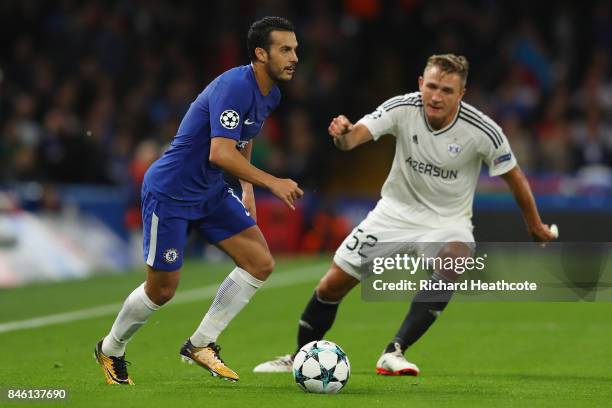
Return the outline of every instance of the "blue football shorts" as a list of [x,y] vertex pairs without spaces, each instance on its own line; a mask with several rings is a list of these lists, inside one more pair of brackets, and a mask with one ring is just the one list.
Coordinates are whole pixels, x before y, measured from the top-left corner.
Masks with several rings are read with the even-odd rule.
[[142,195],[143,247],[143,255],[146,264],[157,270],[168,271],[174,271],[180,269],[183,263],[184,250],[190,229],[196,229],[209,243],[214,244],[232,236],[256,224],[232,189],[227,186],[211,200],[195,205],[176,205],[163,201],[159,201],[143,184]]

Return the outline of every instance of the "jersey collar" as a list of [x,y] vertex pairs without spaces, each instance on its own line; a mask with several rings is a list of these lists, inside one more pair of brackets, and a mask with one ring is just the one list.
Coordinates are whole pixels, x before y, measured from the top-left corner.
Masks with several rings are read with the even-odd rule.
[[434,130],[430,125],[428,121],[427,117],[424,111],[424,106],[421,107],[421,113],[427,128],[434,136],[436,136],[446,132],[452,128],[458,120],[462,107],[462,104],[460,103],[454,118],[452,122],[450,124],[443,128],[438,130]]

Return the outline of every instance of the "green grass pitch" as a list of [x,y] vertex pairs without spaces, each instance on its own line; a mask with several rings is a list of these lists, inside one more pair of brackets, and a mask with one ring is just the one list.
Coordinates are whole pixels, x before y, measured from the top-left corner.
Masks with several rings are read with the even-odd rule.
[[[154,315],[129,344],[127,357],[135,387],[107,386],[92,356],[93,345],[110,329],[115,313],[65,323],[0,333],[0,388],[45,387],[66,388],[70,394],[66,401],[53,403],[17,402],[0,401],[2,406],[151,407],[203,406],[208,407],[292,407],[347,406],[354,407],[483,406],[610,406],[612,399],[612,309],[610,303],[452,303],[429,332],[406,355],[422,369],[420,377],[387,378],[374,375],[374,364],[382,349],[395,332],[408,307],[402,303],[363,303],[357,289],[342,303],[337,322],[326,338],[339,344],[347,351],[352,367],[352,375],[345,389],[339,395],[310,395],[301,391],[287,374],[255,375],[251,370],[259,362],[293,350],[298,318],[318,279],[326,270],[330,257],[279,260],[275,274],[220,338],[223,359],[242,376],[239,383],[225,382],[212,377],[199,367],[182,364],[178,357],[178,349],[196,327],[210,303],[214,288],[232,268],[228,263],[216,264],[190,263],[185,266],[178,297]],[[0,324],[121,302],[144,277],[144,272],[123,275],[99,276],[88,280],[39,285],[0,291]]]

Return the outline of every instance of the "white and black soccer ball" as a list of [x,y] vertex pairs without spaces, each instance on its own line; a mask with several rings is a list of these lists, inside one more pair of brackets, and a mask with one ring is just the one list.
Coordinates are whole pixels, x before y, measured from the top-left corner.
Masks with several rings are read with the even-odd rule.
[[293,366],[293,373],[295,381],[304,391],[314,393],[336,394],[347,384],[350,374],[350,364],[347,355],[339,346],[332,342],[324,340],[320,340],[311,342],[303,346],[295,356]]

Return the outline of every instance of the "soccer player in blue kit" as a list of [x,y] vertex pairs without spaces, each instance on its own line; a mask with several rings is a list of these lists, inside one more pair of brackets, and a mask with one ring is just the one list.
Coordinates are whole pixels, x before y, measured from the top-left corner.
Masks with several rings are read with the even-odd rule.
[[[273,271],[274,261],[262,233],[256,224],[253,184],[266,188],[291,208],[304,193],[293,180],[277,178],[251,165],[252,140],[259,132],[265,119],[279,104],[280,94],[277,83],[291,80],[298,60],[296,50],[298,45],[292,24],[286,18],[266,17],[250,25],[247,42],[251,64],[230,69],[211,82],[189,107],[169,148],[147,171],[142,188],[142,207],[144,238],[143,248],[147,271],[146,281],[128,296],[109,333],[95,346],[95,355],[108,384],[133,384],[126,367],[125,349],[128,342],[153,313],[172,298],[178,285],[188,231],[194,229],[230,256],[237,265],[221,284],[214,300],[199,326],[179,351],[181,358],[209,370],[213,375],[231,381],[238,381],[239,376],[224,363],[219,354],[220,348],[216,343],[218,336],[241,310]],[[238,177],[243,190],[241,201],[225,182],[223,176],[224,171]]]

